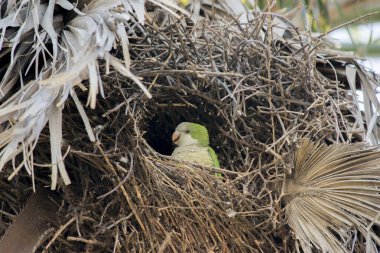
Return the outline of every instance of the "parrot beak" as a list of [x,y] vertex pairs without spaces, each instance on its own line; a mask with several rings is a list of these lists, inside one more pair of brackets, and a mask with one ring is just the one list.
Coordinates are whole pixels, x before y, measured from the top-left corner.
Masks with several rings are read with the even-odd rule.
[[178,131],[175,131],[172,136],[172,139],[173,143],[177,144],[178,140],[179,140],[180,134]]

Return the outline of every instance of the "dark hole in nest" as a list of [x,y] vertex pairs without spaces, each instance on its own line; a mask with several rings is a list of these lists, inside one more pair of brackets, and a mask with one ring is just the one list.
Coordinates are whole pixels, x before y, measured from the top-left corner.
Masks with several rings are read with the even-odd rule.
[[[184,121],[197,123],[203,125],[208,129],[210,141],[210,146],[215,150],[222,168],[234,171],[246,171],[247,168],[254,166],[261,147],[254,144],[258,141],[266,142],[267,132],[271,130],[265,125],[259,123],[268,121],[265,116],[256,114],[256,103],[246,104],[250,109],[250,114],[255,114],[259,121],[249,120],[243,122],[241,119],[234,121],[232,114],[233,107],[229,104],[230,101],[219,100],[217,95],[213,95],[213,92],[208,90],[204,92],[196,94],[185,94],[180,92],[176,93],[171,90],[162,92],[156,92],[154,98],[144,105],[144,110],[145,114],[140,127],[145,133],[144,137],[149,145],[160,154],[166,155],[170,155],[175,147],[172,142],[171,137],[177,125]],[[249,156],[249,160],[245,159]]]
[[218,154],[223,137],[219,132],[219,128],[222,124],[222,121],[217,113],[217,109],[212,105],[198,98],[193,99],[190,101],[184,102],[174,98],[171,98],[167,100],[155,100],[147,106],[149,113],[146,117],[147,119],[145,129],[146,133],[145,137],[149,145],[158,152],[164,155],[171,155],[171,154],[175,147],[171,139],[172,134],[177,126],[182,122],[191,122],[203,125],[208,129],[211,145]]

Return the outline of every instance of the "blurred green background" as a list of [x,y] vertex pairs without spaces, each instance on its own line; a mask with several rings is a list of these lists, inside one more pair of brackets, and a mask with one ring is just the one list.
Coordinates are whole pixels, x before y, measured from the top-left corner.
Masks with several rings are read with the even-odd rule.
[[[263,10],[268,10],[268,6],[272,6],[271,11],[285,13],[294,12],[295,9],[299,9],[299,18],[294,20],[300,26],[304,25],[314,32],[324,33],[335,27],[370,13],[378,12],[374,14],[339,29],[329,34],[329,39],[333,41],[341,50],[352,51],[360,58],[366,59],[363,64],[373,69],[375,72],[380,73],[380,0],[277,0],[276,2],[267,0],[256,0],[257,5]],[[247,4],[252,1],[246,0],[242,0]]]
[[[362,64],[372,69],[376,72],[380,74],[380,0],[276,0],[240,0],[250,8],[258,6],[261,10],[280,13],[286,16],[297,26],[318,33],[325,33],[338,26],[349,22],[349,24],[328,34],[328,38],[341,50],[353,52],[359,59],[363,59]],[[190,3],[193,0],[177,0],[184,6]],[[350,21],[371,13],[370,15],[350,24]]]

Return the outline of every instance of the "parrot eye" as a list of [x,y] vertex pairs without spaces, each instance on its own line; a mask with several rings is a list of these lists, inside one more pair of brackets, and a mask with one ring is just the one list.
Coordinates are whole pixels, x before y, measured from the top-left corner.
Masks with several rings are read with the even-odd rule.
[[190,133],[190,131],[189,130],[185,130],[185,133]]

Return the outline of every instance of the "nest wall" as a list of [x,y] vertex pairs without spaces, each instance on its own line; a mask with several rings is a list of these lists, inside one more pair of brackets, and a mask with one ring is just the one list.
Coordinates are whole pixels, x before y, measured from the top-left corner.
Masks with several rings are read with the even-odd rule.
[[[68,187],[62,185],[60,189],[61,219],[66,226],[59,235],[43,245],[41,251],[47,246],[46,252],[260,252],[293,251],[296,246],[285,220],[280,190],[285,173],[291,167],[292,153],[299,138],[305,137],[330,143],[361,140],[362,133],[355,131],[355,120],[350,111],[351,101],[344,87],[323,75],[317,68],[317,50],[324,45],[320,40],[303,41],[294,36],[288,42],[275,37],[270,31],[264,31],[263,25],[271,22],[271,15],[259,15],[250,25],[242,26],[235,22],[201,21],[197,25],[186,19],[176,20],[167,15],[161,23],[149,22],[144,26],[131,23],[128,31],[130,40],[131,71],[140,77],[153,96],[150,100],[129,80],[112,71],[102,77],[105,94],[105,99],[99,99],[95,110],[85,109],[96,134],[96,144],[89,141],[78,111],[72,101],[66,103],[64,111],[64,149],[71,148],[64,160],[74,184]],[[223,179],[214,177],[210,170],[168,158],[174,148],[169,138],[178,123],[183,121],[197,122],[207,127],[210,134],[211,146],[215,149],[222,167]],[[48,163],[50,156],[47,137],[43,134],[34,155],[36,163]],[[16,212],[22,207],[14,198],[4,197],[5,211]],[[35,171],[36,182],[41,185],[49,181],[48,170],[40,169]],[[29,184],[30,177],[22,173],[12,184]],[[86,101],[88,93],[78,90],[79,100]],[[300,45],[301,50],[293,51],[292,44]]]

